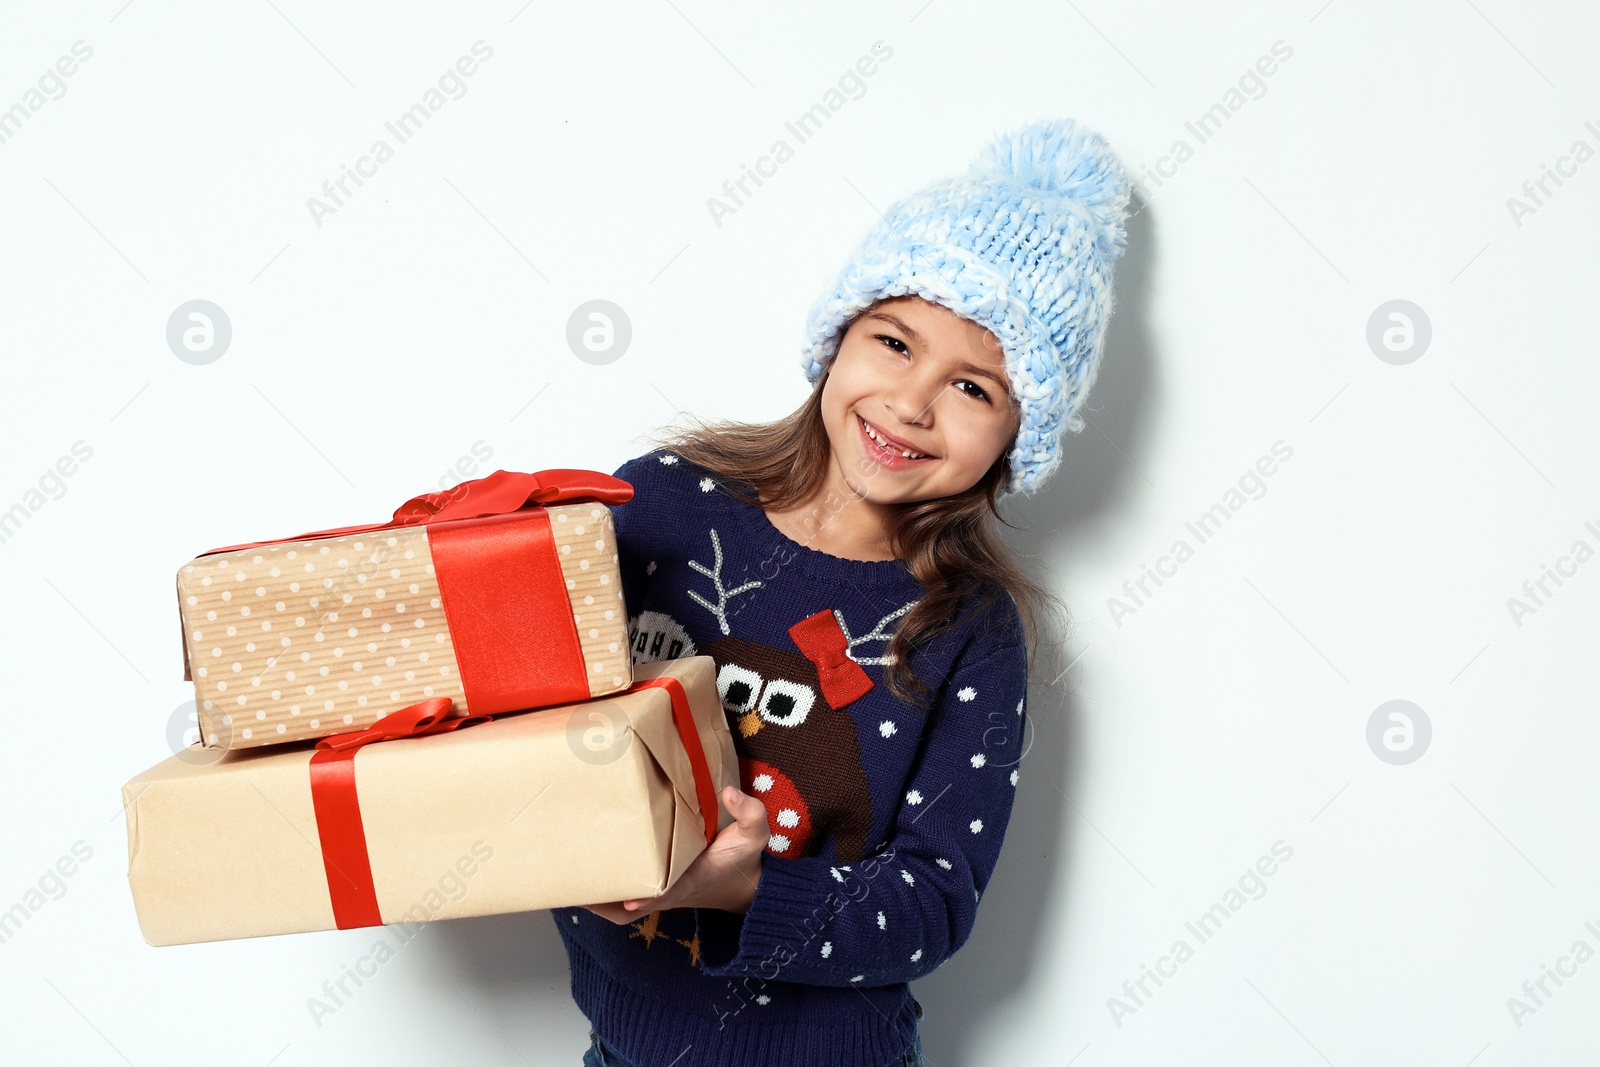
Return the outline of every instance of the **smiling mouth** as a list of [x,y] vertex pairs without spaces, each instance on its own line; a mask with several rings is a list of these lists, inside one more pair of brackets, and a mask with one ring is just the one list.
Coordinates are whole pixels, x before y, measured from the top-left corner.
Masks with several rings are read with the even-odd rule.
[[917,462],[935,457],[928,454],[906,449],[883,438],[873,427],[858,415],[858,421],[864,434],[868,437],[871,447],[885,457],[904,464]]

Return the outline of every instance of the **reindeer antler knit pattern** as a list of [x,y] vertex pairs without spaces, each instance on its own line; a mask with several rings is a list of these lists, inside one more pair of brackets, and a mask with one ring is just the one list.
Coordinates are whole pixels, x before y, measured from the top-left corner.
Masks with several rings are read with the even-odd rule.
[[893,205],[862,241],[830,290],[811,308],[802,363],[807,379],[814,384],[834,355],[851,320],[880,300],[915,293],[989,329],[1004,348],[1012,390],[1021,407],[1021,425],[1009,455],[1012,473],[1000,492],[1032,494],[1059,464],[1062,429],[1078,432],[1085,426],[1079,409],[1097,373],[1107,324],[1113,308],[1112,267],[1125,250],[1124,222],[1132,186],[1105,139],[1069,118],[1032,123],[988,143],[967,173],[932,185]]

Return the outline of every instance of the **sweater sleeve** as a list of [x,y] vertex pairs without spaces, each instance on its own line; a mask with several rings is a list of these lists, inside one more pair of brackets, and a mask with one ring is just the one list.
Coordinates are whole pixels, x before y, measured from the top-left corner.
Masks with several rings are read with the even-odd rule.
[[1023,743],[1027,681],[1026,651],[1019,638],[957,667],[942,690],[908,788],[901,798],[889,839],[874,856],[836,868],[823,857],[779,858],[763,851],[761,877],[751,906],[744,916],[715,909],[695,908],[703,971],[714,976],[743,976],[836,987],[889,985],[924,977],[953,955],[967,939],[975,923],[978,901],[996,865],[1013,804]]

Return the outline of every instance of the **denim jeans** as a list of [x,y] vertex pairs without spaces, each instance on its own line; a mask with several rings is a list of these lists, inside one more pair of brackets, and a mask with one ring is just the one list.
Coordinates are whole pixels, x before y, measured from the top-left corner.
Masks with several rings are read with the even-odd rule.
[[[605,1042],[591,1029],[590,1033],[591,1045],[584,1055],[582,1062],[583,1067],[636,1067],[611,1046]],[[914,1041],[902,1056],[884,1067],[925,1067],[919,1028],[914,1033]],[[921,1005],[914,1000],[917,1015],[920,1020],[922,1013]]]

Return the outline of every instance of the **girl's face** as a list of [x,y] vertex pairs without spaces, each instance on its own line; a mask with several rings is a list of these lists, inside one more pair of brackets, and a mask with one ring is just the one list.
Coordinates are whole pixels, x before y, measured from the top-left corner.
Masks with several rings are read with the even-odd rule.
[[[1020,424],[1020,409],[1010,396],[1003,351],[994,335],[981,326],[921,297],[906,295],[881,302],[852,322],[830,367],[822,398],[822,415],[832,447],[832,457],[847,485],[859,496],[876,504],[902,504],[951,496],[971,488],[1010,447]],[[889,452],[872,438],[887,437]]]

